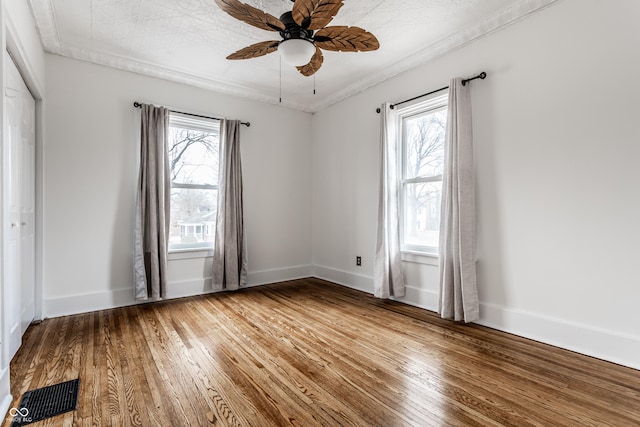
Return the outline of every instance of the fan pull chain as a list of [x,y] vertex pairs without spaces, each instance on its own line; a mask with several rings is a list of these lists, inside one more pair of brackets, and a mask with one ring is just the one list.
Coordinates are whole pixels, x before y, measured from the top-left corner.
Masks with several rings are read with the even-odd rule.
[[279,62],[280,66],[279,77],[280,81],[279,82],[279,102],[282,103],[282,59],[280,55],[279,54],[280,59]]
[[316,75],[314,72],[313,76],[314,82],[313,93],[315,96],[316,92]]

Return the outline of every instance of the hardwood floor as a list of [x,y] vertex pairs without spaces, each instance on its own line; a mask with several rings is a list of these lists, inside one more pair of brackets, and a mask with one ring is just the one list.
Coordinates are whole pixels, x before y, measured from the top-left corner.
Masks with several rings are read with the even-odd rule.
[[314,279],[304,279],[228,293],[215,294],[52,319],[30,327],[25,336],[24,344],[10,366],[15,407],[25,391],[80,377],[79,409],[32,425],[125,426],[178,426],[197,425],[248,426],[501,426],[640,426],[640,372],[475,325],[460,325],[440,320],[435,314]]

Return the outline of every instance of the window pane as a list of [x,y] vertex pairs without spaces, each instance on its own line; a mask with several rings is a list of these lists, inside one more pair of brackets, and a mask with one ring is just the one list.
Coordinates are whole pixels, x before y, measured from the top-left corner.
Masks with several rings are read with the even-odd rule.
[[[170,117],[169,144],[170,175],[172,183],[171,196],[170,229],[169,250],[184,249],[213,248],[217,202],[217,194],[219,151],[219,121],[173,113]],[[185,184],[196,186],[208,185],[214,188],[179,188]]]
[[443,171],[444,153],[444,145],[447,109],[432,110],[423,114],[407,117],[403,121],[403,133],[405,156],[405,160],[404,177],[409,179],[419,177],[428,177],[442,175]]
[[218,178],[219,148],[217,133],[179,127],[171,126],[169,134],[169,156],[171,168],[171,182],[187,184],[208,184],[213,185],[217,184]]
[[436,182],[405,184],[404,189],[404,235],[403,241],[405,245],[412,245],[434,247],[438,247],[439,243],[439,230],[441,203],[442,182]]
[[169,245],[170,249],[212,247],[214,239],[217,205],[217,190],[207,189],[195,189],[171,188],[171,204]]

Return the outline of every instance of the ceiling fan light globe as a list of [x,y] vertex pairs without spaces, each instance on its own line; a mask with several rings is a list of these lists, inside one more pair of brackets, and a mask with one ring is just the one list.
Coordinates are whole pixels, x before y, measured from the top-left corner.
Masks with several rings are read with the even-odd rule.
[[309,63],[309,62],[316,51],[315,45],[310,41],[303,39],[289,39],[281,42],[278,47],[278,51],[283,61],[288,64],[294,66],[303,66]]

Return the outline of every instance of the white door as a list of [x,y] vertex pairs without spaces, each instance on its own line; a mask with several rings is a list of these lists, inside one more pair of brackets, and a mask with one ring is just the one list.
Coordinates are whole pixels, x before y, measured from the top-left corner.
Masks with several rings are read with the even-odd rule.
[[35,238],[34,222],[35,182],[35,102],[15,65],[5,51],[6,72],[4,94],[5,119],[2,160],[3,168],[3,247],[4,261],[3,284],[5,292],[4,309],[5,363],[12,359],[20,345],[23,333],[34,317],[35,254],[34,250]]
[[20,221],[21,292],[21,333],[23,334],[34,319],[35,309],[35,101],[21,78],[22,88],[22,109],[20,117],[20,134],[21,138],[20,145],[21,161],[19,167],[21,168]]

